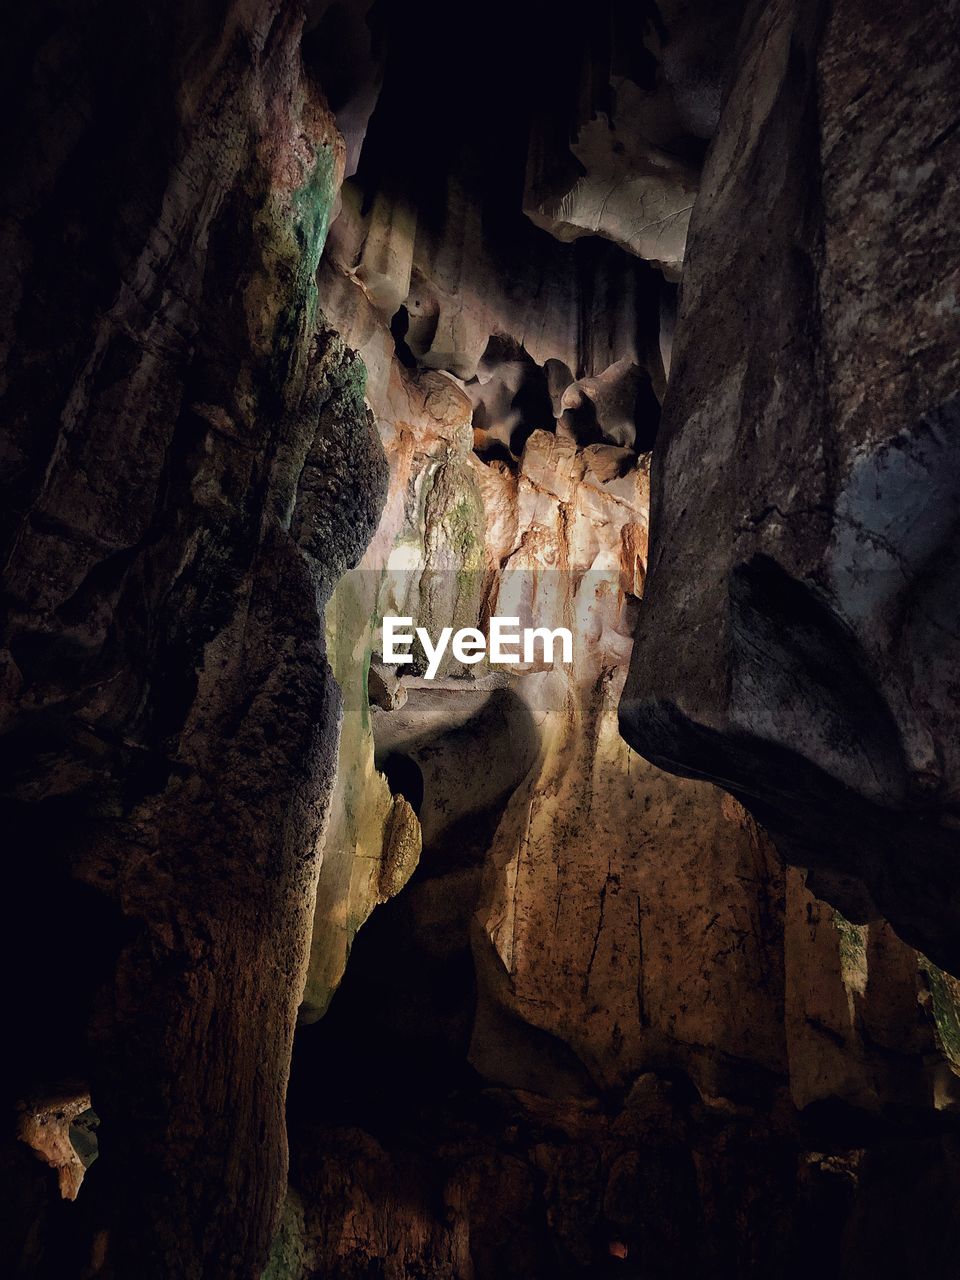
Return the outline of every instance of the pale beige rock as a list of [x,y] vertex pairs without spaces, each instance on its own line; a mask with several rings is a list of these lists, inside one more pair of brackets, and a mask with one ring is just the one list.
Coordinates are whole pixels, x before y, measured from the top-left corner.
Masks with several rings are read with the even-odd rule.
[[[630,753],[618,735],[615,710],[631,648],[634,608],[646,582],[649,472],[633,448],[638,390],[645,378],[661,396],[672,346],[673,291],[663,292],[657,351],[639,350],[633,281],[597,271],[587,301],[549,269],[537,293],[505,299],[462,191],[452,182],[444,227],[416,230],[405,343],[430,370],[412,372],[392,357],[386,323],[350,273],[399,211],[367,213],[348,195],[325,269],[341,277],[337,304],[376,371],[368,391],[391,464],[391,494],[364,565],[383,576],[368,608],[405,614],[430,627],[479,624],[491,612],[575,630],[575,661],[568,670],[539,658],[506,672],[445,662],[434,684],[400,668],[364,731],[363,756],[408,753],[424,778],[423,841],[434,857],[459,824],[502,804],[479,869],[417,886],[417,919],[433,938],[457,893],[473,903],[473,943],[481,989],[471,1058],[494,1079],[498,1053],[510,1059],[510,1086],[523,1084],[523,1071],[609,1086],[625,1084],[655,1061],[685,1070],[715,1107],[737,1110],[738,1073],[751,1069],[790,1087],[797,1106],[832,1097],[872,1107],[893,1099],[925,1104],[934,1086],[920,1059],[937,1051],[915,955],[875,926],[859,952],[828,909],[780,870],[765,835],[739,805],[715,787],[726,779],[676,780]],[[666,82],[649,95],[621,77],[615,85],[614,114],[633,121],[629,140],[603,117],[582,121],[574,148],[591,178],[614,164],[613,142],[625,142],[630,170],[648,192],[674,184],[657,242],[668,267],[682,257],[682,199],[691,202],[696,175],[665,152],[699,109],[705,121],[713,99],[685,103],[685,126]],[[707,58],[680,5],[665,36],[680,84],[684,59]],[[365,778],[381,859],[387,786],[374,769]],[[572,1059],[545,1068],[537,1036],[563,1046]],[[375,906],[377,881],[370,879],[356,922]],[[577,442],[587,412],[602,443]],[[456,734],[474,721],[479,727],[468,751]],[[628,241],[626,221],[598,229]],[[537,420],[531,402],[548,406],[555,422]],[[607,200],[603,218],[621,218],[617,197]],[[637,192],[626,183],[620,194],[638,204]],[[578,330],[591,335],[588,363]]]
[[407,199],[389,198],[379,192],[374,202],[356,276],[375,308],[389,321],[410,292],[417,218],[416,210]]
[[366,680],[357,680],[356,671],[366,671],[373,637],[373,621],[377,598],[377,584],[374,576],[359,571],[344,578],[334,592],[325,614],[329,661],[343,692],[344,712],[337,759],[337,772],[326,826],[320,841],[321,858],[306,981],[299,1016],[304,1024],[321,1018],[343,976],[354,936],[376,905],[399,891],[412,874],[420,853],[419,823],[409,805],[392,795],[387,781],[375,766]]
[[524,210],[534,223],[567,242],[589,235],[600,235],[659,267],[671,278],[677,278],[683,262],[687,230],[698,187],[697,169],[672,145],[684,132],[666,84],[647,92],[626,77],[614,77],[611,84],[609,110],[585,112],[569,148],[578,163],[577,174],[566,190],[556,194],[550,177],[556,162],[535,138],[529,156]]
[[[872,1109],[892,1099],[924,1105],[939,1087],[923,1059],[941,1063],[914,953],[877,927],[858,951],[834,915],[794,880],[787,884],[765,836],[737,803],[709,782],[676,780],[632,754],[619,735],[615,713],[631,649],[632,611],[646,575],[649,484],[648,464],[623,443],[582,445],[561,433],[533,428],[515,461],[484,461],[471,451],[476,417],[505,445],[524,424],[512,401],[537,366],[491,349],[470,386],[437,370],[411,374],[395,361],[378,385],[376,410],[392,471],[389,501],[364,565],[377,584],[362,608],[409,614],[435,632],[440,625],[476,625],[488,612],[520,617],[522,624],[570,625],[577,637],[573,667],[538,660],[507,671],[445,665],[434,684],[398,669],[361,738],[342,749],[339,790],[360,784],[353,806],[372,826],[360,860],[367,870],[347,890],[352,930],[401,883],[392,876],[390,825],[401,812],[410,832],[415,821],[372,766],[374,751],[407,753],[424,775],[423,842],[441,851],[448,833],[504,796],[504,810],[485,849],[479,874],[462,872],[418,887],[416,919],[439,947],[457,893],[474,902],[473,941],[479,985],[471,1058],[478,1071],[512,1087],[557,1090],[623,1086],[652,1063],[680,1067],[717,1109],[731,1108],[744,1069],[789,1082],[796,1106],[833,1097]],[[590,395],[610,434],[625,436],[637,363],[624,358],[596,377],[571,382],[558,394],[561,413],[574,396]],[[344,851],[329,834],[320,898],[345,892],[335,870]],[[456,727],[468,723],[493,727],[462,739]],[[326,949],[326,927],[315,931],[314,948]]]
[[80,1091],[36,1100],[21,1106],[18,1127],[18,1137],[35,1151],[38,1156],[57,1172],[59,1190],[62,1199],[74,1201],[77,1197],[86,1171],[84,1164],[71,1141],[69,1131],[71,1125],[81,1113],[91,1108],[90,1093]]
[[623,447],[632,447],[636,437],[636,420],[635,407],[641,379],[645,376],[639,365],[625,357],[594,377],[584,378],[572,383],[563,394],[560,402],[562,411],[576,410],[582,407],[584,401],[589,401],[595,415],[597,426],[607,441]]

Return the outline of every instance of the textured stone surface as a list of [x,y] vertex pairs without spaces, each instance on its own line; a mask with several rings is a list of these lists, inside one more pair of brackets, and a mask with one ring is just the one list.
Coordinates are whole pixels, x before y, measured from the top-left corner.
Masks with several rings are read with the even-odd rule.
[[[284,1096],[317,870],[316,848],[335,761],[339,697],[323,655],[322,603],[373,530],[384,477],[383,455],[363,404],[363,369],[319,316],[314,278],[343,165],[343,147],[321,95],[302,70],[299,7],[269,3],[206,6],[37,5],[12,16],[4,41],[4,123],[10,141],[2,232],[4,626],[2,630],[4,827],[14,901],[43,903],[43,924],[26,912],[6,932],[19,982],[8,1062],[21,1097],[47,1081],[83,1079],[101,1118],[101,1154],[69,1219],[58,1213],[53,1185],[4,1252],[17,1274],[240,1278],[259,1276],[278,1217],[286,1171]],[[8,1195],[24,1196],[15,1169]]]
[[[710,1073],[725,1054],[777,1071],[784,1067],[779,1011],[782,1001],[782,964],[778,951],[782,888],[765,839],[741,810],[711,787],[678,781],[636,759],[617,733],[616,707],[625,671],[631,611],[621,583],[635,584],[635,558],[645,561],[646,469],[625,463],[622,477],[584,465],[614,451],[595,446],[585,453],[563,440],[536,432],[528,442],[516,486],[520,543],[501,569],[495,610],[508,614],[528,591],[551,600],[537,621],[548,626],[579,618],[573,667],[526,677],[517,691],[538,727],[538,756],[510,798],[485,861],[476,946],[492,948],[498,964],[479,963],[493,984],[486,995],[571,1048],[598,1089],[623,1087],[648,1064],[681,1065],[708,1093],[723,1087]],[[498,1080],[498,1045],[479,1035],[472,1051],[483,1072]],[[524,1085],[521,1068],[507,1083]]]
[[621,79],[611,91],[613,102],[608,112],[597,112],[582,122],[570,150],[579,171],[568,189],[559,195],[547,194],[551,165],[535,149],[529,166],[525,210],[533,222],[565,241],[598,234],[662,268],[669,278],[678,279],[683,260],[687,229],[697,190],[697,165],[670,147],[683,133],[669,102],[669,91],[646,93],[629,79]]
[[[868,1150],[821,1149],[798,1161],[789,1141],[746,1114],[720,1128],[709,1114],[683,1100],[682,1089],[645,1078],[615,1119],[595,1107],[489,1094],[479,1115],[455,1114],[446,1140],[411,1141],[399,1152],[356,1128],[316,1126],[310,1133],[312,1157],[297,1160],[308,1203],[299,1243],[308,1276],[361,1280],[373,1268],[393,1280],[420,1273],[446,1280],[480,1277],[633,1276],[708,1276],[721,1280],[775,1276],[796,1280],[812,1273],[834,1280],[903,1274],[919,1264],[933,1274],[950,1275],[956,1246],[955,1138],[918,1138],[896,1129],[872,1141]],[[626,1265],[610,1261],[614,1248]],[[429,1112],[415,1117],[429,1126]]]
[[32,1148],[45,1163],[57,1171],[58,1185],[61,1197],[67,1200],[76,1200],[84,1177],[86,1166],[71,1141],[71,1128],[82,1113],[90,1111],[90,1096],[81,1091],[55,1097],[33,1100],[22,1108],[18,1132],[19,1139]]
[[958,13],[931,4],[807,7],[776,3],[754,7],[720,130],[711,150],[693,227],[652,494],[655,551],[620,720],[629,742],[664,767],[721,780],[767,825],[787,859],[816,870],[815,885],[854,921],[887,916],[904,938],[956,971],[958,906],[957,615],[957,256],[951,208],[957,187],[957,46],[942,35]]
[[[4,566],[0,741],[10,949],[13,1101],[30,1140],[0,1143],[0,1257],[32,1280],[161,1278],[556,1280],[557,1276],[861,1277],[952,1274],[956,1255],[958,982],[940,969],[955,916],[945,834],[954,818],[953,585],[952,361],[953,7],[750,5],[736,84],[706,172],[675,339],[676,274],[742,6],[595,0],[565,18],[497,0],[452,19],[446,0],[391,7],[362,0],[145,5],[48,0],[6,18],[0,91],[11,160],[0,218]],[[539,659],[510,674],[446,659],[435,682],[370,662],[385,609],[430,627],[484,623],[492,610],[576,628],[576,656],[567,669]],[[69,1088],[98,1109],[101,1154],[77,1189],[91,1139],[64,1122]],[[617,709],[648,568],[651,586],[622,723],[655,759],[638,758],[618,734]],[[286,1198],[285,1096],[295,1013],[302,994],[290,1104],[291,1176]],[[790,856],[816,871],[783,870],[761,818]],[[657,540],[648,567],[650,446]],[[667,437],[657,435],[668,372]]]
[[[428,627],[481,621],[489,612],[525,616],[536,598],[540,624],[578,619],[574,666],[512,674],[448,665],[436,681],[378,665],[369,686],[373,759],[397,795],[416,801],[423,850],[410,882],[361,924],[340,986],[321,1021],[299,1032],[292,1119],[297,1275],[491,1277],[590,1274],[618,1249],[668,1273],[752,1276],[805,1274],[807,1235],[835,1251],[838,1277],[875,1226],[870,1178],[891,1108],[936,1127],[935,1110],[955,1107],[949,995],[883,922],[854,926],[815,897],[795,870],[785,875],[768,838],[736,800],[704,781],[677,779],[632,754],[618,733],[617,710],[647,558],[648,461],[622,445],[582,442],[563,419],[566,389],[545,350],[540,367],[515,340],[491,342],[474,381],[406,367],[355,285],[337,293],[338,321],[362,337],[365,359],[382,363],[369,391],[392,470],[388,500],[362,567],[337,589],[369,600],[370,620],[356,653],[369,653],[381,612],[407,613]],[[554,374],[554,430],[541,429],[520,389]],[[810,1120],[820,1106],[856,1112],[868,1159],[850,1138]],[[372,910],[379,853],[361,866]],[[859,1214],[865,1225],[841,1248],[840,1231]],[[318,916],[314,954],[329,936]]]
[[320,862],[307,977],[299,1018],[306,1023],[323,1015],[344,971],[354,935],[376,905],[400,890],[412,872],[421,851],[418,819],[400,797],[395,797],[383,775],[375,768],[368,693],[364,676],[369,666],[379,586],[374,575],[357,573],[339,583],[325,611],[326,634],[332,670],[343,692],[343,721],[338,747],[336,774],[326,826],[319,843]]
[[[302,1274],[486,1277],[588,1274],[618,1265],[659,1273],[753,1276],[850,1273],[886,1215],[906,1226],[922,1200],[918,1171],[950,1199],[950,1140],[938,1135],[923,1149],[914,1127],[947,1134],[956,1102],[956,1006],[949,980],[877,919],[858,925],[823,902],[797,871],[783,872],[769,839],[738,801],[711,786],[727,772],[680,780],[630,753],[616,730],[636,603],[647,579],[647,463],[635,456],[656,438],[658,414],[640,392],[662,394],[673,341],[673,294],[627,272],[609,248],[589,258],[591,289],[574,282],[556,248],[532,238],[517,281],[537,272],[547,285],[510,294],[456,183],[447,186],[444,219],[423,230],[424,203],[402,210],[416,184],[390,186],[397,209],[378,211],[373,174],[364,204],[349,190],[320,275],[338,325],[357,343],[372,374],[368,390],[392,469],[387,507],[364,564],[376,577],[370,627],[387,608],[430,626],[479,621],[489,612],[523,615],[536,597],[543,622],[581,618],[574,668],[511,675],[449,666],[435,683],[380,668],[370,686],[375,759],[393,789],[416,799],[423,851],[410,882],[359,929],[341,985],[321,1023],[301,1029],[293,1101],[294,1176]],[[673,40],[673,83],[708,59],[708,36],[677,19],[660,52]],[[709,133],[718,109],[717,81],[690,72],[683,128]],[[891,1180],[888,1141],[904,1147],[904,1178]],[[410,261],[410,292],[389,333],[387,314],[405,286]],[[367,247],[385,266],[382,280],[366,273]],[[687,564],[691,590],[704,590],[703,573]],[[755,361],[770,347],[757,328]],[[322,1077],[337,1104],[316,1096]],[[944,1256],[934,1234],[922,1249]]]

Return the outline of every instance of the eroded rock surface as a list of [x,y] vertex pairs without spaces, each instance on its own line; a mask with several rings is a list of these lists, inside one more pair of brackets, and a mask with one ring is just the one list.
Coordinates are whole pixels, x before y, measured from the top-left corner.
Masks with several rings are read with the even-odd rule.
[[[445,0],[398,7],[350,0],[138,7],[60,1],[11,14],[1,87],[15,165],[0,224],[4,374],[3,825],[11,845],[12,953],[15,1091],[28,1140],[0,1146],[4,1258],[32,1278],[556,1280],[556,1276],[865,1277],[953,1273],[957,1253],[959,989],[937,963],[953,958],[954,668],[941,660],[955,630],[951,186],[953,49],[933,8],[752,5],[734,58],[741,4],[598,2],[560,22],[507,0],[492,0],[458,43]],[[493,612],[575,629],[573,661],[534,659],[511,672],[445,658],[436,679],[378,662],[378,622],[387,610],[427,627],[485,625]],[[67,1080],[99,1113],[102,1154],[79,1187],[90,1136],[70,1133]],[[289,1193],[283,1108],[296,1012]],[[700,181],[678,325],[675,282]],[[738,74],[702,181],[730,65]],[[801,866],[785,871],[763,823]]]
[[85,1162],[72,1140],[79,1117],[92,1114],[90,1095],[79,1089],[56,1096],[32,1100],[22,1105],[18,1133],[20,1140],[33,1149],[37,1156],[57,1172],[58,1186],[62,1198],[73,1201],[77,1198],[89,1160]]
[[665,418],[654,467],[653,532],[656,547],[620,719],[629,742],[666,768],[721,779],[767,825],[787,859],[815,870],[815,885],[854,921],[888,916],[902,936],[956,972],[960,887],[956,677],[958,652],[957,257],[953,222],[946,212],[956,198],[956,44],[941,37],[958,13],[935,6],[807,7],[757,5],[746,28],[736,76],[708,161],[691,235]]
[[[397,1280],[419,1270],[443,1277],[584,1274],[619,1261],[677,1274],[804,1275],[813,1236],[833,1254],[828,1274],[845,1275],[892,1197],[916,1210],[910,1178],[891,1182],[886,1143],[903,1141],[918,1117],[949,1114],[956,1105],[954,1007],[947,979],[881,922],[857,926],[816,897],[798,871],[785,872],[769,838],[740,803],[707,781],[675,778],[631,752],[618,732],[618,709],[647,562],[649,459],[630,446],[578,432],[565,416],[588,388],[603,407],[604,381],[577,388],[563,346],[530,354],[515,330],[490,338],[475,376],[416,366],[341,257],[346,241],[336,230],[326,267],[342,327],[353,330],[372,369],[370,396],[392,471],[385,513],[361,567],[334,596],[353,600],[355,658],[377,653],[377,623],[384,612],[410,616],[435,634],[442,625],[480,625],[491,612],[556,625],[576,618],[573,665],[538,664],[518,673],[446,663],[436,681],[423,680],[422,667],[372,668],[364,754],[375,766],[373,792],[414,806],[423,844],[416,870],[390,903],[377,897],[381,836],[361,856],[365,909],[349,923],[350,956],[337,988],[311,980],[300,1034],[292,1105],[293,1189],[274,1261],[295,1257],[292,1275],[362,1276],[375,1267]],[[932,1119],[932,1150],[909,1158],[948,1169],[950,1120]],[[318,913],[312,948],[321,969],[331,933]],[[835,1111],[859,1117],[849,1133],[818,1119]],[[910,1118],[896,1135],[883,1127],[891,1110]],[[338,789],[357,776],[342,755]],[[520,394],[539,380],[545,397]]]
[[574,27],[585,49],[578,75],[568,86],[570,128],[565,136],[555,109],[539,118],[532,132],[523,207],[532,221],[566,242],[598,234],[660,268],[668,279],[678,280],[683,263],[688,226],[698,189],[703,140],[713,137],[743,7],[734,1],[703,8],[676,0],[645,8],[616,0],[602,0],[595,12],[583,11]]
[[363,400],[363,368],[318,314],[315,274],[344,164],[344,147],[318,87],[303,73],[299,8],[269,2],[201,8],[117,4],[32,6],[11,17],[4,43],[4,122],[12,141],[2,227],[3,461],[3,820],[14,917],[4,931],[17,981],[7,1066],[22,1094],[67,1077],[87,1080],[101,1119],[101,1157],[66,1217],[41,1166],[22,1175],[17,1152],[2,1163],[17,1210],[3,1256],[18,1275],[235,1278],[259,1276],[278,1217],[286,1176],[284,1095],[318,867],[317,846],[335,762],[340,697],[324,657],[322,604],[374,529],[386,470]]

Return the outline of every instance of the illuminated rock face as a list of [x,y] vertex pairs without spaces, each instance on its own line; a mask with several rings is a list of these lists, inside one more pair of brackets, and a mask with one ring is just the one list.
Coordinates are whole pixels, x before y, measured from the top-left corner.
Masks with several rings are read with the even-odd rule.
[[[957,261],[947,207],[956,199],[958,135],[942,116],[959,75],[955,42],[942,41],[943,9],[927,4],[857,10],[770,4],[753,14],[717,139],[711,150],[691,232],[671,381],[653,472],[654,558],[622,712],[623,732],[639,751],[667,767],[720,775],[769,828],[786,859],[814,869],[820,890],[854,920],[888,917],[902,936],[957,970],[960,806],[956,687],[958,602]],[[919,261],[940,263],[935,271],[916,270]]]
[[[575,1272],[616,1248],[683,1268],[712,1258],[718,1274],[776,1275],[803,1256],[801,1239],[859,1207],[852,1252],[886,1194],[908,1195],[905,1183],[870,1191],[885,1155],[859,1153],[808,1128],[804,1108],[845,1106],[869,1118],[894,1105],[916,1115],[955,1105],[950,983],[880,922],[855,926],[809,892],[800,873],[784,870],[768,837],[739,802],[706,781],[679,779],[634,754],[618,732],[618,712],[647,564],[650,459],[621,438],[583,439],[567,417],[588,389],[559,373],[571,356],[561,332],[531,355],[521,339],[524,312],[499,314],[495,340],[479,329],[477,373],[409,366],[355,263],[364,238],[357,203],[347,203],[323,267],[337,328],[352,335],[372,373],[368,392],[392,471],[386,507],[361,569],[338,586],[328,619],[345,604],[352,619],[350,652],[371,658],[377,615],[400,612],[431,628],[521,613],[531,596],[550,601],[539,623],[577,622],[573,665],[512,674],[447,666],[436,681],[373,664],[369,717],[358,742],[344,732],[334,801],[376,824],[371,838],[328,831],[303,1022],[293,1109],[293,1189],[276,1259],[292,1254],[303,1273],[361,1275],[373,1265],[401,1278],[420,1268],[442,1277],[551,1274],[542,1241]],[[398,803],[416,792],[421,858],[394,901],[384,906],[377,869],[387,858],[390,790]],[[384,1099],[384,1064],[411,1117],[407,1130]],[[498,1101],[482,1121],[460,1092],[464,1072],[468,1100],[485,1091]],[[730,1234],[729,1224],[753,1206],[766,1224]],[[444,1161],[409,1135],[422,1127],[444,1146]],[[606,369],[590,386],[602,411],[610,378]],[[322,1074],[338,1102],[325,1107],[315,1095]],[[346,898],[337,887],[342,866],[355,868]]]
[[569,132],[558,129],[556,116],[538,118],[531,135],[523,207],[532,221],[567,243],[585,236],[602,236],[661,269],[668,279],[679,280],[690,217],[696,199],[704,141],[714,134],[742,11],[740,3],[718,3],[705,10],[681,0],[665,0],[653,19],[635,6],[612,3],[606,16],[610,33],[600,28],[580,33],[587,50],[577,78],[567,85]]

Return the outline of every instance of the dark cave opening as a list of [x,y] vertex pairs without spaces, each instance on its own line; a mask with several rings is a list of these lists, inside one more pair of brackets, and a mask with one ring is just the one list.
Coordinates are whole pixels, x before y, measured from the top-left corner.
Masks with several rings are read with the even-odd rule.
[[392,792],[403,796],[411,806],[415,814],[420,815],[424,796],[424,784],[423,775],[418,765],[410,756],[397,752],[391,752],[379,762],[379,768],[386,778]]

